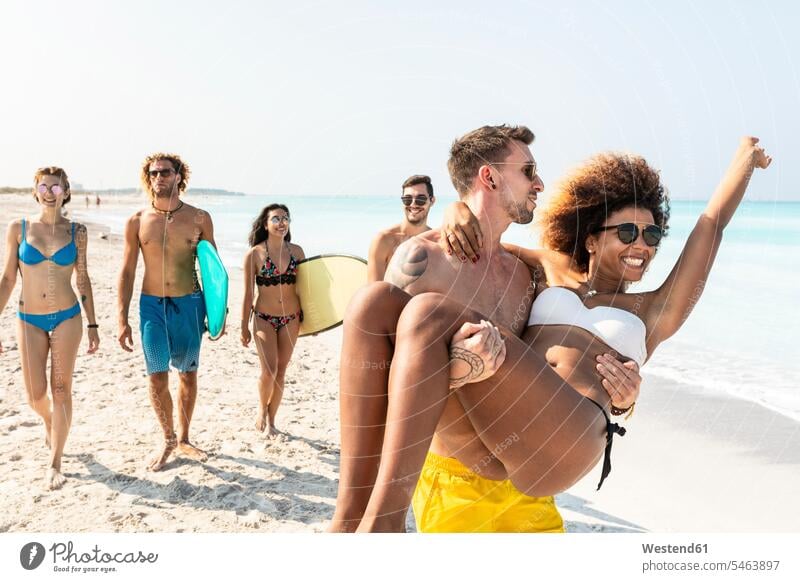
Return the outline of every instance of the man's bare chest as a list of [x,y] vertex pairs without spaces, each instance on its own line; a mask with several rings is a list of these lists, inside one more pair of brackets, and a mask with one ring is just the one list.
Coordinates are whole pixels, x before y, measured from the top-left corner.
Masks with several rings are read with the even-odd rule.
[[453,299],[485,315],[495,323],[511,329],[518,335],[527,320],[533,296],[533,289],[530,284],[531,280],[527,270],[503,269],[471,269],[467,267],[459,273],[449,286],[440,291]]
[[196,247],[201,235],[199,227],[190,221],[175,221],[168,223],[163,217],[153,217],[142,221],[139,231],[139,239],[142,249],[146,251],[155,249],[167,251],[191,251]]

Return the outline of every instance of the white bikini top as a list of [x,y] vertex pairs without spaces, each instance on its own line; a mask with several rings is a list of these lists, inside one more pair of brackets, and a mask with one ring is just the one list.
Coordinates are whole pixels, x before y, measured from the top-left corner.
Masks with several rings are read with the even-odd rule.
[[547,288],[538,295],[532,306],[528,326],[543,325],[562,325],[579,327],[591,333],[621,355],[633,359],[641,368],[647,357],[646,342],[646,327],[643,321],[631,312],[619,308],[604,306],[587,308],[577,294],[565,288],[553,286]]

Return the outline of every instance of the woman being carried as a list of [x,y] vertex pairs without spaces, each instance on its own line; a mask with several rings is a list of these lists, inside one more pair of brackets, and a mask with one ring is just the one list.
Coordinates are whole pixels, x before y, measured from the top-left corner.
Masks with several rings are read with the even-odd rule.
[[[249,327],[250,316],[254,313],[253,326],[261,367],[259,383],[260,406],[255,425],[258,431],[262,432],[268,427],[268,437],[273,438],[280,434],[275,425],[275,417],[283,395],[285,373],[298,336],[300,324],[303,320],[303,313],[296,290],[297,264],[306,257],[301,247],[291,243],[289,208],[281,204],[271,204],[263,209],[254,223],[249,238],[250,250],[245,254],[243,279],[245,287],[242,310],[241,341],[243,346],[248,347],[252,337]],[[254,284],[258,291],[254,305]]]
[[[62,213],[63,205],[69,202],[71,195],[68,179],[64,170],[55,166],[38,169],[34,177],[34,196],[41,212],[35,220],[19,219],[8,224],[6,245],[7,253],[0,288],[0,313],[5,306],[15,285],[18,270],[23,280],[19,302],[18,319],[18,341],[22,366],[22,373],[30,405],[44,421],[47,445],[50,450],[50,459],[45,481],[48,489],[58,489],[66,482],[61,470],[61,460],[72,419],[72,379],[77,353],[82,335],[81,304],[86,312],[90,354],[98,350],[99,340],[86,257],[87,243],[86,226],[67,220]],[[51,359],[49,383],[52,397],[52,407],[48,395],[47,356]],[[71,283],[73,272],[81,299],[79,303]]]
[[543,285],[538,285],[527,330],[521,338],[485,332],[486,326],[474,325],[485,317],[438,294],[426,293],[406,300],[397,322],[380,467],[359,530],[402,531],[412,492],[449,391],[453,389],[481,441],[494,454],[517,489],[530,496],[550,495],[566,490],[605,456],[600,484],[610,471],[610,443],[617,426],[609,421],[610,397],[596,379],[596,357],[611,348],[642,365],[656,347],[679,329],[700,297],[727,225],[743,197],[754,168],[765,168],[772,162],[754,138],[743,138],[728,170],[691,233],[679,260],[663,284],[656,291],[626,294],[628,284],[642,278],[668,225],[668,200],[658,174],[640,157],[611,154],[600,154],[563,180],[544,219],[545,250],[514,249]]

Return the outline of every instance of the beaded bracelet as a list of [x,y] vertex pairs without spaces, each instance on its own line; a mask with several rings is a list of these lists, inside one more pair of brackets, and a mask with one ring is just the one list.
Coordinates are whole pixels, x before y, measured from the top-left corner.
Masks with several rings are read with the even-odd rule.
[[610,410],[611,415],[618,416],[625,414],[627,412],[625,419],[626,420],[632,416],[634,409],[636,403],[635,402],[628,407],[623,409],[617,407],[612,404]]

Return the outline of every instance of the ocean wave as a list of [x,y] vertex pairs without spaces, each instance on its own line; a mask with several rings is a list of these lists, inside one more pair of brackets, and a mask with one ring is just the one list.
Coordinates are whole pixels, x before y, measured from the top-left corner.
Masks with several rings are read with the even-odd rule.
[[[702,347],[686,342],[674,342],[665,343],[642,370],[644,376],[653,375],[686,386],[688,390],[698,390],[705,393],[725,394],[756,403],[790,418],[800,421],[800,395],[797,391],[797,383],[800,378],[800,368],[795,362],[787,361],[783,362],[745,356]],[[646,392],[646,380],[642,387]]]

